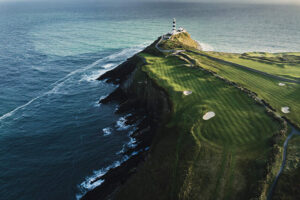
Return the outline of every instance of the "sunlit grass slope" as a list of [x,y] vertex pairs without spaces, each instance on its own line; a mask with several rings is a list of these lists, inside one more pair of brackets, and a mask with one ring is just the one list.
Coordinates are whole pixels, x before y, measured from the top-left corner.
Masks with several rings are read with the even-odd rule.
[[[230,64],[226,64],[209,58],[204,55],[215,55],[215,53],[201,52],[199,56],[198,52],[194,53],[189,52],[188,54],[194,59],[198,66],[215,72],[221,76],[229,80],[233,81],[254,92],[258,94],[258,96],[268,102],[272,107],[276,109],[281,116],[285,116],[289,119],[300,128],[300,84],[283,82],[273,78],[235,66]],[[290,107],[291,111],[288,115],[281,112],[281,108],[286,106]],[[286,86],[281,86],[277,85],[281,82],[286,84]]]
[[[145,54],[139,54],[144,57],[148,64],[142,67],[142,71],[162,88],[166,91],[173,106],[171,118],[167,126],[161,130],[152,147],[151,156],[139,173],[130,180],[124,189],[119,192],[118,199],[124,199],[124,197],[131,199],[248,199],[263,196],[268,184],[265,180],[267,162],[271,149],[270,139],[275,132],[279,130],[279,123],[267,114],[264,108],[238,89],[207,73],[195,68],[188,67],[185,62],[174,56],[165,57]],[[207,121],[201,119],[207,111],[214,111],[217,116]],[[191,95],[187,96],[183,95],[184,90],[193,91]]]
[[251,53],[237,54],[225,53],[211,52],[211,54],[223,60],[238,64],[268,73],[286,78],[296,80],[300,80],[300,53],[279,53],[275,54],[267,53]]
[[171,36],[172,37],[168,40],[165,40],[161,42],[160,47],[163,49],[174,49],[178,50],[183,49],[199,49],[200,47],[198,43],[191,38],[189,33],[188,32],[184,32],[179,34]]

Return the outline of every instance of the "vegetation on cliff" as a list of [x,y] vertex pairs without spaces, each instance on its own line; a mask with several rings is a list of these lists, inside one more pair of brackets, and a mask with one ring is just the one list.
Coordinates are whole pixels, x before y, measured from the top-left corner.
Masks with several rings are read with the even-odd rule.
[[[114,192],[114,199],[237,199],[267,199],[268,190],[280,166],[282,158],[282,146],[288,130],[286,121],[279,116],[284,116],[293,123],[299,126],[300,112],[298,75],[298,54],[263,54],[259,53],[231,54],[198,51],[197,42],[191,39],[189,33],[180,33],[161,43],[160,48],[169,49],[184,50],[186,52],[162,53],[154,47],[158,40],[141,52],[117,68],[101,77],[111,82],[120,84],[119,88],[109,97],[102,102],[106,103],[113,99],[121,101],[120,109],[131,107],[144,107],[146,111],[156,118],[155,123],[159,124],[146,160],[139,166],[136,174],[132,175],[126,183]],[[287,172],[289,180],[293,181],[292,176],[299,176],[299,172],[294,168]],[[212,110],[217,115],[209,120],[204,120],[203,115]],[[292,112],[287,114],[280,113],[280,108],[285,105],[290,106]],[[284,194],[285,188],[279,183],[279,195]],[[278,86],[279,82],[285,83],[285,87]],[[262,63],[262,68],[257,67],[257,63]],[[280,65],[284,65],[283,69],[276,69]],[[293,69],[294,73],[290,73],[289,69]],[[158,115],[165,116],[159,119]]]
[[173,35],[170,38],[170,39],[162,41],[159,46],[160,48],[165,49],[181,50],[182,49],[186,50],[189,49],[193,50],[196,49],[200,49],[200,45],[194,40],[193,40],[188,32],[184,32],[179,34]]

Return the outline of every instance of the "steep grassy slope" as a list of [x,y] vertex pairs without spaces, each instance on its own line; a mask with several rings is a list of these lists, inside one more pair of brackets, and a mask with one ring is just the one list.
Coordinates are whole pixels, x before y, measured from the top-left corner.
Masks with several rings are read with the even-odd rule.
[[198,43],[192,39],[189,33],[188,32],[184,32],[182,33],[171,36],[172,37],[168,40],[163,40],[159,46],[160,47],[163,49],[174,49],[178,50],[183,49],[199,49],[200,47]]
[[[187,63],[174,56],[165,57],[144,53],[139,55],[144,57],[148,64],[142,67],[142,71],[166,91],[172,103],[172,115],[168,124],[160,131],[151,148],[151,153],[146,163],[132,179],[117,193],[117,199],[245,199],[258,198],[265,199],[266,190],[276,171],[269,173],[273,166],[267,165],[274,150],[271,140],[273,135],[280,129],[280,124],[267,114],[264,107],[258,104],[245,93],[215,77],[210,74],[195,68],[188,67]],[[201,119],[207,111],[214,111],[217,116],[208,121]],[[183,95],[184,90],[193,91],[191,95],[187,96]]]
[[[226,64],[209,58],[205,55],[210,55],[213,53],[208,53],[200,52],[200,56],[198,52],[192,53],[186,53],[191,56],[192,59],[194,59],[196,64],[201,67],[215,72],[221,76],[227,79],[235,82],[245,87],[258,94],[258,96],[268,102],[271,106],[277,110],[280,115],[286,117],[299,127],[300,127],[300,84],[283,82],[287,85],[283,87],[278,85],[281,81],[274,78],[270,77],[241,68],[235,66],[230,64]],[[291,113],[287,114],[281,113],[281,107],[289,106],[291,109]]]

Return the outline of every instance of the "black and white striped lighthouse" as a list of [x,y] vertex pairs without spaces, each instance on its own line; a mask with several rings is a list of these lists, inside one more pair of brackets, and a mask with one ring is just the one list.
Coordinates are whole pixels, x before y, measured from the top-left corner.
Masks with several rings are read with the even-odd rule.
[[176,19],[174,17],[173,22],[172,33],[175,33],[176,31]]

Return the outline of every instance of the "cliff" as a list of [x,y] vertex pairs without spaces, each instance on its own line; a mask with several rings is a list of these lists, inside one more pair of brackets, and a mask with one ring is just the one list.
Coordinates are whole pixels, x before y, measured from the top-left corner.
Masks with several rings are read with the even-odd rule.
[[[99,102],[106,104],[114,101],[119,103],[117,113],[129,113],[133,114],[132,117],[127,117],[127,123],[134,124],[139,123],[136,130],[133,134],[133,136],[139,143],[137,147],[125,153],[128,155],[134,151],[139,152],[139,155],[133,155],[128,161],[124,162],[121,166],[111,170],[102,177],[98,177],[105,180],[103,184],[83,196],[82,199],[86,199],[90,200],[95,199],[108,199],[115,195],[119,189],[128,179],[131,175],[135,173],[140,164],[144,162],[148,153],[145,149],[149,148],[156,133],[167,121],[172,109],[172,105],[168,98],[165,90],[157,85],[142,69],[143,66],[147,64],[145,58],[137,54],[132,57],[114,69],[102,75],[98,80],[104,80],[109,83],[118,84],[118,88],[107,97]],[[160,53],[154,49],[154,45],[158,41],[156,41],[142,52],[148,52],[153,54],[160,55]],[[141,118],[145,119],[140,122]]]

